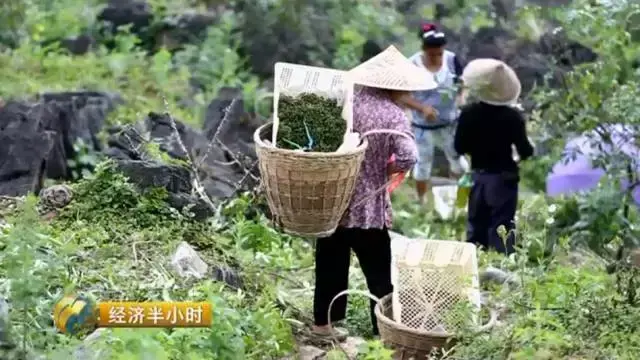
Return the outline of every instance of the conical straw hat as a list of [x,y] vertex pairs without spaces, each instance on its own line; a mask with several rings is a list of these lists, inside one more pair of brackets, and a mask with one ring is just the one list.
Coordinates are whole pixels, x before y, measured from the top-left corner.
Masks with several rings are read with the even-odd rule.
[[397,49],[393,46],[389,46],[387,49],[351,70],[346,75],[347,79],[355,84],[378,88],[405,91],[413,91],[428,90],[436,88],[437,84],[432,74],[423,68],[416,66]]
[[515,71],[505,63],[495,59],[485,58],[471,61],[465,68],[462,75],[462,79],[465,87],[469,88],[472,93],[482,101],[494,105],[512,105],[516,103],[521,91],[521,84]]

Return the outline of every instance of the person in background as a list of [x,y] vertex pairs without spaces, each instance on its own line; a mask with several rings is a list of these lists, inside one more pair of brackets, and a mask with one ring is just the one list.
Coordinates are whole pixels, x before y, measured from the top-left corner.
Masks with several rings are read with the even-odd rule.
[[[355,83],[353,107],[353,131],[363,134],[372,130],[391,130],[405,135],[375,134],[367,136],[368,146],[348,209],[334,234],[316,241],[315,260],[314,324],[312,331],[315,335],[344,339],[347,335],[346,329],[329,327],[328,323],[345,319],[347,303],[346,296],[335,298],[339,293],[348,289],[350,258],[353,250],[364,273],[370,293],[380,298],[392,292],[391,273],[391,240],[388,230],[391,226],[391,203],[386,188],[389,178],[395,174],[410,170],[417,162],[417,150],[413,135],[401,102],[397,100],[403,97],[402,89],[390,90],[384,88],[387,76],[402,77],[400,83],[426,88],[433,88],[436,84],[425,79],[422,72],[411,64],[396,48],[391,47],[378,57],[371,58],[370,62],[380,61],[385,68],[375,67],[383,73],[372,73],[365,67],[357,67],[348,73]],[[379,333],[372,300],[371,313],[374,335]],[[400,66],[384,62],[394,57]],[[334,298],[330,319],[328,317],[329,306]],[[395,160],[389,164],[388,159],[395,154]],[[405,72],[396,73],[404,65]]]
[[463,171],[453,145],[453,138],[458,109],[463,100],[462,92],[456,90],[462,70],[461,64],[455,53],[445,49],[447,39],[444,33],[439,31],[434,24],[422,24],[419,34],[422,41],[422,50],[413,55],[410,59],[414,64],[428,71],[438,84],[438,88],[430,90],[413,92],[413,98],[404,98],[405,104],[412,109],[412,125],[416,138],[419,153],[418,162],[415,167],[413,175],[416,182],[416,189],[419,202],[424,204],[425,196],[430,191],[430,182],[434,159],[435,146],[443,151],[448,162],[450,171],[449,176],[453,178],[459,177]]
[[[454,146],[457,153],[470,155],[473,184],[469,195],[467,241],[508,254],[513,253],[515,238],[513,232],[515,215],[518,202],[519,167],[514,159],[512,147],[516,148],[520,161],[530,158],[534,154],[534,149],[527,136],[524,119],[519,111],[514,107],[521,91],[521,84],[515,72],[503,62],[492,59],[477,59],[467,65],[462,76],[465,86],[477,100],[463,107],[460,114],[454,140]],[[502,224],[509,233],[505,242],[499,234],[497,230]]]

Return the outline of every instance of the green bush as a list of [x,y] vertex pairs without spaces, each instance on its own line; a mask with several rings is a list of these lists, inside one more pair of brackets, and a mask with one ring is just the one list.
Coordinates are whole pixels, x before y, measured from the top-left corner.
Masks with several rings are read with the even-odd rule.
[[319,152],[334,152],[343,144],[346,127],[346,123],[342,116],[342,108],[335,100],[309,93],[305,93],[295,97],[283,96],[279,99],[278,108],[279,125],[278,132],[278,147],[289,149],[306,149]]

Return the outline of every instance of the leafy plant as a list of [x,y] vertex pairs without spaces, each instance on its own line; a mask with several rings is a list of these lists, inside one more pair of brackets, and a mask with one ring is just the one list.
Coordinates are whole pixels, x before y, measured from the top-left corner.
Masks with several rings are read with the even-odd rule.
[[[534,100],[544,105],[534,120],[543,126],[547,136],[565,139],[566,135],[584,135],[591,150],[585,155],[595,168],[602,169],[606,175],[603,179],[604,183],[594,194],[581,198],[579,209],[581,220],[570,230],[577,233],[573,238],[601,254],[616,253],[616,246],[630,247],[637,246],[638,238],[629,225],[635,211],[630,194],[633,188],[638,184],[636,155],[626,150],[637,145],[632,136],[640,124],[637,99],[633,94],[638,85],[638,74],[633,65],[640,51],[640,45],[632,41],[626,29],[626,20],[629,14],[640,13],[640,6],[631,2],[620,3],[617,7],[597,5],[587,1],[578,1],[570,10],[554,13],[567,35],[592,48],[600,56],[596,62],[581,65],[563,77],[561,89],[543,87],[539,89]],[[579,150],[564,154],[565,161],[570,161],[580,154]],[[599,237],[587,232],[592,230],[599,232]],[[620,243],[614,246],[614,240]]]
[[278,147],[289,149],[304,149],[309,151],[326,152],[334,152],[342,145],[346,128],[346,123],[342,116],[342,107],[338,105],[336,100],[309,93],[304,93],[295,97],[283,96],[278,101],[278,116],[280,121],[278,131]]
[[383,343],[377,340],[368,341],[362,345],[359,351],[359,359],[366,360],[388,360],[393,359],[394,351],[387,348],[383,345]]
[[81,138],[74,144],[74,150],[77,158],[68,160],[67,163],[72,173],[73,179],[80,179],[89,175],[95,167],[100,159],[100,154],[94,151],[92,147],[84,142]]

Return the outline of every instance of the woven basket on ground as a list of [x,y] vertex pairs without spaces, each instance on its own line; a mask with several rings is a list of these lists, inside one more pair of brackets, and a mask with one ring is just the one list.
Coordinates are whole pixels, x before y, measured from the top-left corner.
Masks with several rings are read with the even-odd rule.
[[255,131],[254,136],[262,181],[270,208],[276,219],[287,233],[305,237],[326,237],[334,232],[349,204],[367,147],[366,138],[355,150],[343,153],[301,152],[277,148],[267,145],[262,139],[270,139],[272,123],[267,123]]
[[454,343],[452,335],[448,334],[414,330],[393,320],[392,299],[392,293],[381,299],[375,309],[381,340],[387,345],[392,347],[396,352],[396,359],[409,359],[413,357],[416,359],[425,359],[435,349],[449,349]]

